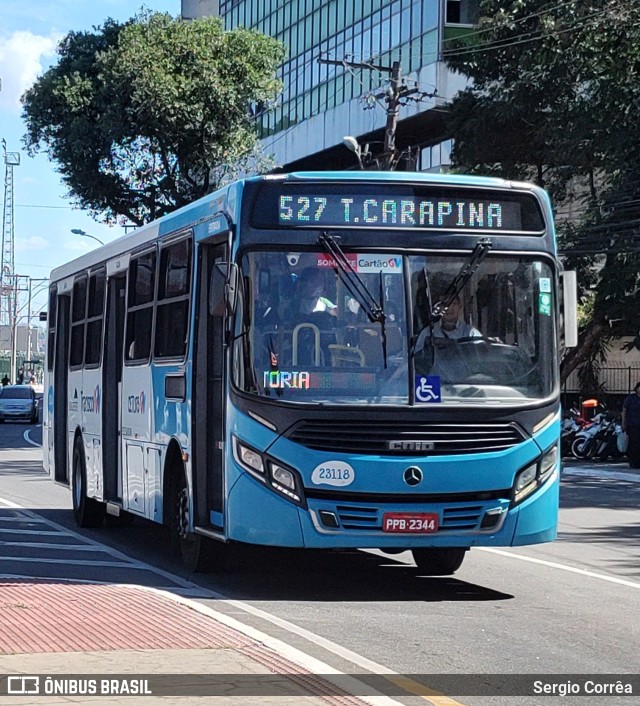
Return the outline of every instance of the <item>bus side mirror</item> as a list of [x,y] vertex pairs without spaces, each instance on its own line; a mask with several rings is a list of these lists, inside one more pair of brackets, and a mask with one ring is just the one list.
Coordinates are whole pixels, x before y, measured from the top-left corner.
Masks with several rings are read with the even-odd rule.
[[212,271],[209,290],[209,311],[212,316],[224,316],[225,309],[231,313],[235,310],[237,297],[238,275],[238,269],[236,263],[216,263]]
[[572,348],[577,347],[578,343],[577,279],[577,271],[565,271],[562,273],[563,295],[563,313],[564,335],[564,344],[566,348]]

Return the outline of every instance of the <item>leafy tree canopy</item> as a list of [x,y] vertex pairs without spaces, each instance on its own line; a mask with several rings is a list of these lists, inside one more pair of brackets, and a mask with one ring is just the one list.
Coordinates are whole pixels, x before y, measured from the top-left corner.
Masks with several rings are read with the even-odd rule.
[[250,105],[275,99],[281,88],[275,74],[285,55],[281,42],[244,28],[225,32],[219,17],[185,21],[163,14],[144,11],[124,24],[109,19],[93,32],[70,32],[58,46],[58,63],[47,71],[22,97],[27,132],[23,141],[31,154],[44,150],[56,164],[70,195],[79,207],[91,210],[97,218],[110,222],[121,217],[140,225],[210,192],[243,169],[265,166],[257,152],[257,137],[252,125]]
[[444,50],[449,67],[472,78],[472,85],[451,102],[450,127],[454,142],[452,157],[455,170],[535,181],[549,190],[556,207],[561,246],[567,255],[567,266],[578,268],[584,295],[589,299],[588,318],[581,332],[581,345],[563,360],[563,377],[579,364],[605,353],[610,337],[640,331],[640,46],[640,4],[623,0],[567,0],[559,4],[547,0],[483,0],[480,4],[481,19],[473,31]]

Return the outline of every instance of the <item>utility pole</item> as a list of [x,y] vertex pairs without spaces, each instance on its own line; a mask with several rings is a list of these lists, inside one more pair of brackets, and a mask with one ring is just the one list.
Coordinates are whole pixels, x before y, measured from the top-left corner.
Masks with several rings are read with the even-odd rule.
[[363,152],[363,168],[374,166],[380,170],[391,171],[395,169],[403,153],[397,154],[396,141],[396,136],[400,107],[410,101],[420,102],[425,98],[433,98],[437,92],[429,93],[420,90],[416,87],[410,88],[403,83],[401,65],[400,61],[394,61],[391,67],[374,64],[370,62],[355,62],[344,60],[338,60],[326,59],[320,56],[319,63],[341,66],[352,69],[356,68],[388,73],[390,77],[388,89],[373,96],[377,100],[384,100],[386,104],[386,121],[383,153],[374,158],[370,153],[366,146]]
[[28,279],[28,276],[16,274],[13,277],[13,294],[11,318],[11,346],[10,377],[14,383],[17,382],[17,363],[18,331],[18,324],[19,320],[18,313],[18,307],[19,291],[27,291],[20,288],[20,279]]
[[384,149],[382,169],[390,171],[394,169],[396,162],[396,148],[395,139],[399,114],[401,91],[400,81],[401,73],[401,66],[399,61],[394,61],[392,67],[391,74],[389,95],[387,97],[387,119],[385,131]]
[[20,164],[20,154],[15,152],[7,152],[6,142],[3,138],[1,142],[4,155],[5,169],[3,214],[2,225],[2,243],[0,253],[0,325],[7,328],[12,328],[14,304],[16,296],[14,277],[14,198],[13,169]]

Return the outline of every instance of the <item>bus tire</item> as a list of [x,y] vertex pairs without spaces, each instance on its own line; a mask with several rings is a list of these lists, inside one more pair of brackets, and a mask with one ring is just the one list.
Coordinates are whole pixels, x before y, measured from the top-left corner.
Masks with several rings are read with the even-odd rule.
[[82,441],[79,438],[74,445],[73,455],[72,476],[72,489],[73,511],[74,517],[78,526],[83,527],[98,527],[102,524],[105,514],[105,505],[99,501],[87,497],[87,491],[86,468],[84,452]]
[[469,547],[431,547],[433,548],[416,549],[412,550],[413,557],[421,575],[432,576],[442,576],[454,574],[461,566]]
[[213,540],[189,530],[190,498],[184,469],[174,477],[171,493],[171,543],[174,553],[179,554],[187,571],[195,573],[205,573],[220,569],[222,564]]

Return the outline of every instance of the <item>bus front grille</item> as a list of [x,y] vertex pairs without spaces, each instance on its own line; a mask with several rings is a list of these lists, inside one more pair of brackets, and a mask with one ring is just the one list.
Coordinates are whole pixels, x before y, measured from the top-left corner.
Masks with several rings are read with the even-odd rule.
[[364,421],[342,420],[303,420],[286,433],[287,438],[308,448],[322,451],[378,455],[427,456],[457,454],[487,453],[509,449],[525,440],[524,434],[516,424],[500,422],[486,423],[413,423],[386,421]]
[[[439,532],[457,532],[478,530],[486,508],[481,505],[467,505],[465,506],[445,506],[440,509],[440,515]],[[347,530],[372,530],[381,531],[383,511],[379,508],[358,506],[336,505],[335,513],[338,518],[341,528]]]

